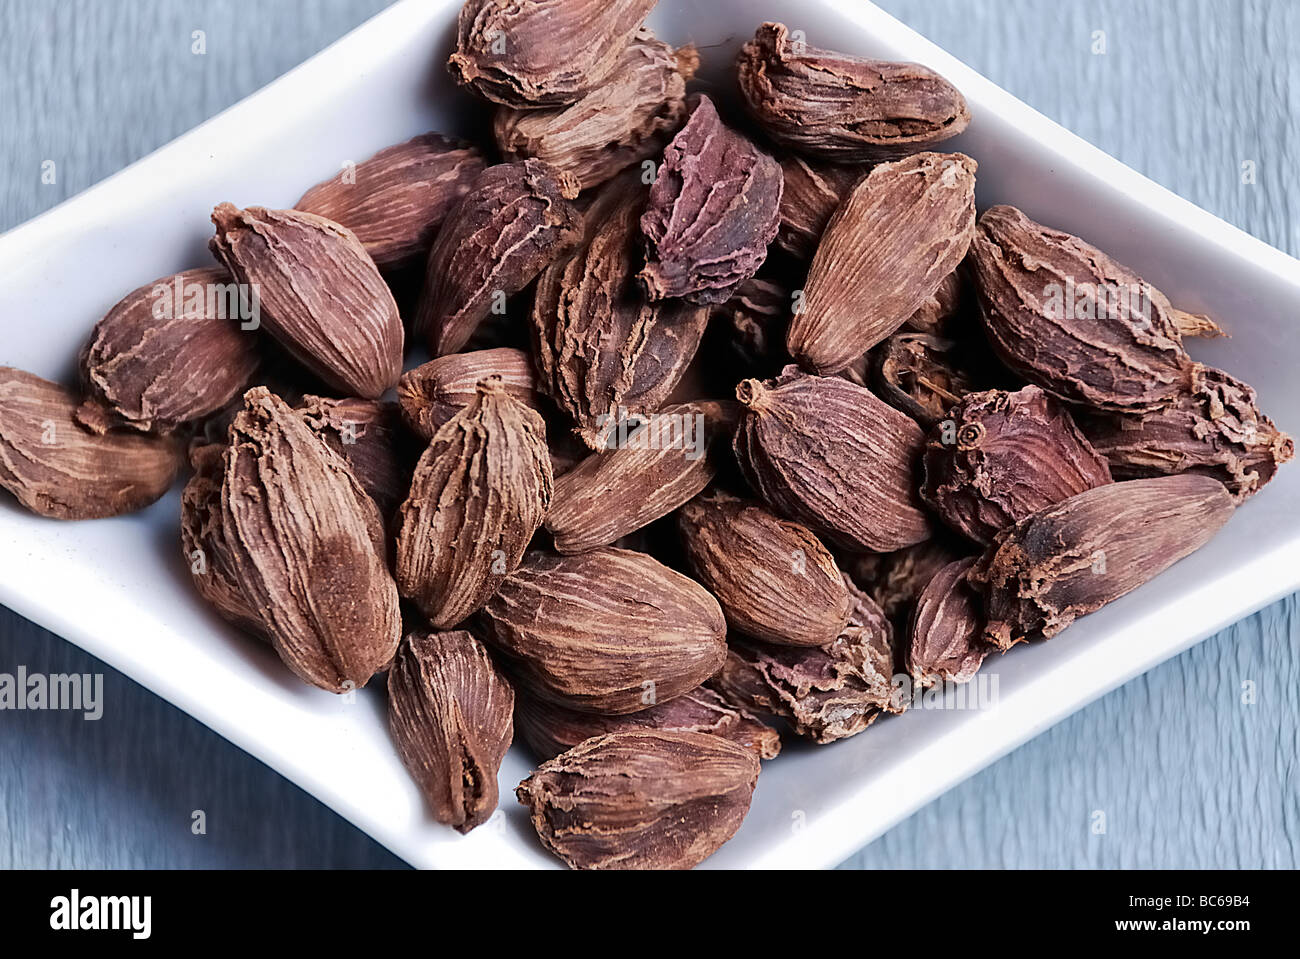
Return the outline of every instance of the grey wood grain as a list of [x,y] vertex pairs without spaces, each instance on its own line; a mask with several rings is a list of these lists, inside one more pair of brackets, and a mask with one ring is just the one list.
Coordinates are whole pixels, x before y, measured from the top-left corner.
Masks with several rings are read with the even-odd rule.
[[[1300,791],[1297,787],[1300,607],[1292,596],[1104,697],[917,813],[845,863],[852,867],[1296,866],[1300,857]],[[1294,105],[1300,98],[1300,3],[1290,0],[883,0],[881,5],[1037,108],[1168,187],[1281,249],[1300,253],[1300,137]],[[105,717],[88,723],[75,713],[0,713],[0,867],[395,866],[398,860],[307,795],[193,720],[52,635],[0,609],[0,672],[104,672]],[[0,0],[0,229],[11,228],[103,178],[274,79],[386,5],[382,0],[123,0]],[[42,185],[39,168],[46,158],[58,163],[58,183]],[[1245,159],[1257,163],[1258,184],[1244,187],[1239,172]],[[190,815],[198,808],[207,814],[207,835],[193,835]],[[205,31],[207,54],[191,54],[193,30]],[[1106,54],[1092,52],[1097,30],[1105,31]],[[1254,683],[1254,703],[1243,703],[1243,683]]]

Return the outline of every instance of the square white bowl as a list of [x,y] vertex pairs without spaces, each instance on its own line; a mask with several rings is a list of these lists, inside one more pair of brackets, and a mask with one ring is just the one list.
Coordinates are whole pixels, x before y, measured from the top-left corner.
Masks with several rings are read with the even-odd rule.
[[[219,201],[289,207],[309,185],[382,147],[428,130],[482,134],[489,110],[453,87],[442,66],[451,43],[459,0],[403,0],[260,92],[83,194],[0,238],[0,363],[72,383],[76,354],[94,322],[127,291],[159,276],[207,262],[208,212]],[[434,822],[388,740],[382,690],[364,689],[350,701],[300,684],[267,649],[238,635],[197,599],[179,555],[177,490],[141,515],[67,525],[29,515],[0,494],[0,601],[122,671],[287,776],[414,865],[434,867],[556,866],[541,848],[511,790],[533,765],[522,747],[513,747],[501,770],[501,808],[492,821],[464,838]],[[834,865],[928,801],[1097,697],[1300,586],[1300,467],[1295,467],[1242,507],[1214,541],[1146,586],[1046,643],[1020,648],[983,669],[998,680],[997,706],[974,711],[919,710],[880,722],[861,736],[824,748],[793,744],[763,769],[750,814],[735,838],[704,865],[712,867],[820,867]],[[722,96],[730,90],[731,58],[763,19],[782,20],[817,46],[929,64],[964,91],[974,119],[968,133],[944,146],[977,158],[979,206],[1011,202],[1036,219],[1081,235],[1136,269],[1186,310],[1210,312],[1233,334],[1231,339],[1190,345],[1197,358],[1223,367],[1258,387],[1264,407],[1283,429],[1300,430],[1299,263],[1170,193],[1059,127],[864,0],[713,0],[660,3],[650,23],[668,42],[697,42],[705,58],[703,81]]]

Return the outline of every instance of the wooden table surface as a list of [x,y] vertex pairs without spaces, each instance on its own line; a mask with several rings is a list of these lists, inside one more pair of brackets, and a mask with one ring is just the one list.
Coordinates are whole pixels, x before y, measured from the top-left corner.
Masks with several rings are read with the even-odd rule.
[[[1294,867],[1300,864],[1300,709],[1300,609],[1293,595],[1097,701],[939,799],[848,860],[853,867]],[[882,0],[882,6],[1043,112],[1174,191],[1292,255],[1300,254],[1300,5],[1296,0]],[[97,723],[63,712],[0,712],[0,867],[396,867],[400,861],[309,796],[184,714],[55,636],[0,608],[0,672],[103,672],[105,716]],[[384,0],[0,0],[0,230],[9,229],[102,179],[279,76],[385,6]],[[1258,183],[1243,186],[1239,170],[1246,159],[1257,163]],[[191,834],[190,812],[207,811],[207,835]],[[206,33],[207,55],[190,54],[193,30]],[[58,163],[58,183],[42,184],[42,161]],[[1254,703],[1241,701],[1247,680],[1254,682]],[[3,323],[40,322],[38,317],[4,317]]]

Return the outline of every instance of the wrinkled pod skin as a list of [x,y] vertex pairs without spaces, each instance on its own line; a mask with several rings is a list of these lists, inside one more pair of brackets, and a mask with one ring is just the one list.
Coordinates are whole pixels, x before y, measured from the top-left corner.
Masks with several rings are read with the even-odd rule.
[[1183,345],[1176,314],[1165,297],[1135,274],[1079,238],[1039,225],[1011,206],[995,206],[980,217],[970,259],[987,339],[1000,359],[1024,379],[1069,402],[1096,409],[1127,413],[1143,413],[1163,408],[1191,386],[1193,364]]
[[404,332],[394,297],[363,245],[351,231],[330,220],[306,212],[250,207],[242,211],[224,202],[215,208],[211,218],[217,230],[208,247],[238,281],[257,293],[261,325],[301,363],[335,389],[347,394],[375,400],[398,381],[402,367]]
[[385,560],[382,515],[343,459],[310,430],[301,415],[261,386],[246,393],[244,410],[234,418],[223,462],[220,524],[238,585],[283,662],[304,681],[333,692],[345,692],[365,685],[392,657],[402,636],[398,592]]
[[500,347],[438,357],[404,373],[397,385],[397,397],[404,423],[417,437],[427,443],[442,425],[475,399],[479,382],[490,377],[499,377],[506,392],[527,405],[536,408],[539,388],[532,358],[524,351],[507,347]]
[[494,121],[494,136],[504,158],[511,161],[533,156],[572,176],[583,191],[601,185],[631,165],[659,157],[685,117],[685,84],[694,74],[700,58],[692,45],[675,51],[644,28],[622,52],[616,66],[606,81],[571,105],[550,109],[528,109],[498,108]]
[[919,64],[872,60],[815,48],[793,38],[784,23],[762,23],[753,39],[744,45],[737,62],[740,89],[750,114],[772,141],[816,159],[855,164],[890,159],[932,148],[964,131],[971,118],[963,95],[939,74]]
[[574,102],[600,85],[616,67],[620,56],[655,5],[656,0],[466,0],[458,19],[456,51],[450,57],[447,66],[454,79],[490,101],[522,109],[560,106]]
[[753,751],[762,759],[773,759],[781,752],[779,733],[742,708],[728,703],[719,693],[707,686],[701,686],[667,702],[625,716],[603,716],[571,710],[527,696],[520,696],[517,700],[515,722],[518,733],[540,760],[548,760],[594,736],[644,729],[653,729],[707,733],[724,738]]
[[1273,478],[1279,467],[1294,458],[1294,442],[1258,408],[1255,391],[1248,385],[1217,369],[1195,364],[1191,390],[1179,394],[1169,407],[1142,416],[1095,412],[1081,416],[1079,425],[1099,453],[1108,459],[1113,473],[1124,480],[1192,472],[1212,476],[1224,483],[1239,503],[1256,493]]
[[421,630],[411,633],[399,648],[388,675],[388,725],[403,762],[425,796],[436,820],[465,834],[490,819],[498,804],[498,770],[513,737],[514,691],[495,667],[486,649],[466,631],[440,633]]
[[409,495],[398,511],[396,578],[401,594],[415,603],[435,628],[447,628],[461,622],[482,607],[519,562],[551,503],[553,480],[544,422],[538,414],[509,395],[500,379],[487,379],[478,386],[478,397],[439,429],[415,468]]
[[770,643],[801,646],[826,646],[833,642],[849,621],[850,599],[848,589],[832,555],[809,530],[797,523],[783,520],[758,505],[716,492],[697,498],[679,511],[678,530],[691,568],[697,578],[718,598],[731,628],[749,637]]
[[352,231],[381,270],[394,272],[423,262],[445,217],[487,165],[479,149],[460,139],[429,133],[383,149],[364,162],[349,166],[332,178],[307,190],[294,208],[335,221]]
[[517,798],[527,807],[540,840],[549,850],[573,869],[688,869],[707,858],[733,835],[747,813],[760,768],[756,753],[718,736],[693,731],[638,730],[594,737],[545,763],[516,789]]
[[795,311],[787,336],[788,352],[808,371],[826,375],[839,372],[896,331],[927,304],[967,255],[975,229],[975,160],[961,154],[924,153],[878,166],[854,186],[829,222],[810,265],[801,308]]
[[906,665],[915,690],[923,689],[941,682],[964,683],[971,681],[992,649],[983,639],[984,619],[978,595],[966,584],[966,575],[976,560],[973,556],[946,565],[933,576],[920,595],[911,621],[906,656]]
[[79,424],[101,434],[117,426],[148,432],[167,433],[217,412],[238,396],[259,369],[258,334],[244,327],[238,292],[229,273],[220,267],[189,270],[140,287],[122,299],[96,325],[80,357],[81,382],[88,397],[76,414]]
[[1046,507],[1087,490],[1112,482],[1108,463],[1084,437],[1063,405],[1035,386],[1012,393],[996,390],[972,394],[951,409],[929,434],[923,459],[924,471],[922,498],[948,525],[980,545],[988,545],[1000,531]]
[[665,150],[663,162],[650,189],[649,201],[640,222],[645,244],[645,265],[637,277],[651,301],[678,298],[705,305],[725,303],[740,284],[754,275],[766,259],[768,245],[775,239],[780,223],[783,176],[779,163],[735,130],[726,127],[709,97],[695,94],[688,100],[689,120]]
[[470,340],[478,327],[494,309],[505,308],[505,301],[528,286],[545,267],[571,253],[582,238],[582,217],[570,200],[577,196],[577,186],[571,177],[536,159],[488,167],[454,208],[434,242],[427,261],[425,282],[414,324],[415,334],[425,339],[435,357],[458,353]]
[[868,390],[841,379],[811,376],[791,366],[773,381],[746,380],[737,387],[737,397],[745,407],[732,446],[747,481],[765,503],[783,515],[809,526],[846,550],[858,552],[889,552],[922,542],[933,533],[916,491],[919,484],[919,459],[925,436],[911,418],[886,405]]
[[643,553],[603,547],[570,557],[531,553],[488,602],[478,620],[483,639],[506,660],[513,681],[535,697],[575,710],[607,715],[626,715],[670,700],[702,684],[721,666],[726,654],[726,624],[717,600],[697,583]]
[[1003,651],[1020,642],[1057,635],[1078,617],[1099,609],[1150,580],[1212,539],[1234,511],[1234,503],[1223,484],[1209,476],[1185,475],[1119,482],[1096,487],[1034,514],[1000,533],[966,577],[983,598],[987,616],[985,638]]
[[113,431],[101,435],[90,432],[75,421],[80,399],[58,384],[13,368],[0,367],[0,487],[8,491],[27,509],[41,516],[69,520],[108,518],[140,510],[162,497],[172,484],[182,463],[181,446],[171,439],[129,431]]

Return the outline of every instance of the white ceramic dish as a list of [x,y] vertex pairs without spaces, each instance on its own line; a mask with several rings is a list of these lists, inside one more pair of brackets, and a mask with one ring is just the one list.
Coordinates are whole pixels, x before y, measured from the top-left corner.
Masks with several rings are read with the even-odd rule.
[[[207,262],[208,214],[217,201],[287,207],[312,183],[388,144],[433,128],[455,133],[483,123],[487,112],[453,89],[442,68],[460,0],[404,0],[257,94],[122,172],[0,239],[0,363],[70,381],[77,351],[91,325],[125,292],[160,275]],[[25,514],[8,496],[0,496],[0,601],[129,675],[272,766],[416,866],[507,867],[555,865],[539,846],[511,791],[531,766],[521,748],[512,750],[501,770],[502,806],[493,821],[465,838],[433,822],[388,741],[382,693],[365,689],[350,702],[300,684],[267,650],[238,636],[197,600],[177,552],[177,492],[143,514],[101,522],[64,525]],[[1213,543],[1129,597],[1086,619],[1050,643],[1021,648],[984,668],[1000,682],[997,707],[975,711],[920,711],[879,723],[864,735],[826,748],[788,747],[779,760],[765,765],[750,814],[737,836],[705,865],[716,867],[832,866],[939,794],[1095,698],[1300,585],[1300,467],[1293,467],[1237,514]],[[928,63],[964,90],[975,118],[968,133],[949,145],[979,159],[979,204],[1013,203],[1037,219],[1082,235],[1131,265],[1185,308],[1220,317],[1234,338],[1191,346],[1195,354],[1251,381],[1282,428],[1300,430],[1299,263],[1180,199],[1065,131],[863,0],[715,0],[662,3],[650,22],[667,41],[699,43],[720,90],[734,51],[763,19],[781,19],[818,46]]]

